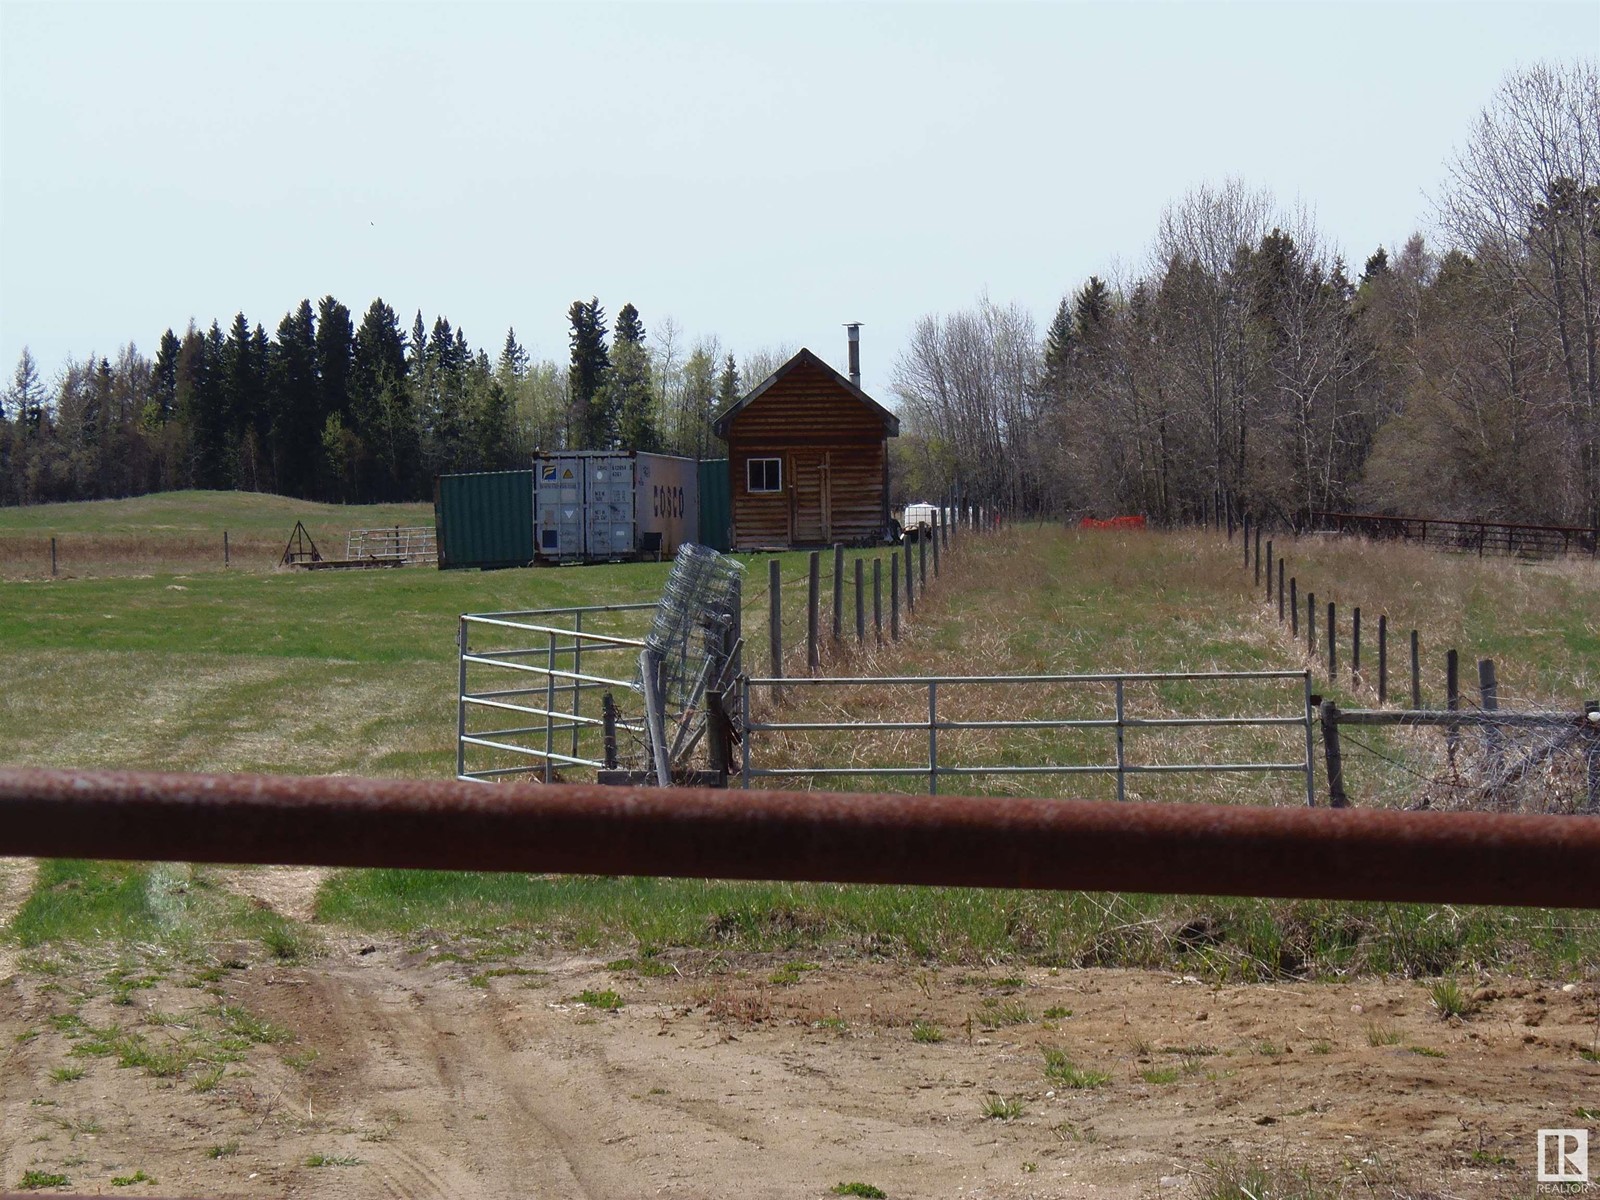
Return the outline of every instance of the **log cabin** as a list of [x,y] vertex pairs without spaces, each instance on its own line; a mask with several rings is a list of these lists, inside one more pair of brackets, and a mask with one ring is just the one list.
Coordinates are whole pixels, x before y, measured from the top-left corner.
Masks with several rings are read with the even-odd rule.
[[850,327],[850,379],[805,348],[716,418],[713,431],[727,442],[732,499],[732,550],[748,551],[881,543],[890,537],[887,438],[898,436],[899,419],[860,388],[857,329]]

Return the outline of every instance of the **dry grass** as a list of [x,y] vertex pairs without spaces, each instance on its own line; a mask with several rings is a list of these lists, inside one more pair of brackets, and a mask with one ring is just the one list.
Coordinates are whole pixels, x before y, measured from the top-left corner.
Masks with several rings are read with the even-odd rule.
[[[1234,542],[1201,532],[1158,534],[1065,531],[1048,527],[1020,529],[956,546],[897,643],[857,645],[852,631],[825,656],[822,674],[881,675],[1312,669],[1315,689],[1348,704],[1375,704],[1376,613],[1391,612],[1390,695],[1407,701],[1406,637],[1416,620],[1424,646],[1454,644],[1462,650],[1464,686],[1476,654],[1498,657],[1503,707],[1575,705],[1579,696],[1600,693],[1600,571],[1587,561],[1535,565],[1468,559],[1398,546],[1305,541],[1294,547],[1289,566],[1316,581],[1321,631],[1329,592],[1345,613],[1353,596],[1364,599],[1364,689],[1355,693],[1348,672],[1348,617],[1342,617],[1341,684],[1331,688],[1312,657],[1253,591]],[[1505,758],[1528,775],[1517,789],[1479,787],[1475,768],[1485,751],[1482,738],[1466,737],[1453,772],[1445,771],[1443,739],[1436,731],[1364,731],[1350,738],[1349,790],[1364,803],[1515,807],[1538,795],[1538,804],[1570,809],[1580,795],[1582,758],[1565,750],[1547,759],[1528,738],[1513,739]],[[1110,730],[941,730],[940,763],[1025,765],[1111,763],[1116,751]],[[941,685],[940,717],[949,720],[1106,718],[1114,711],[1111,685]],[[1271,728],[1129,730],[1129,762],[1297,761],[1305,754],[1303,729]],[[927,730],[761,733],[765,760],[780,766],[913,766],[927,761]],[[1126,687],[1129,717],[1299,713],[1301,684],[1282,684],[1139,684]],[[786,703],[758,705],[757,717],[783,721],[927,721],[926,689],[885,685],[853,688],[790,687]],[[1304,788],[1296,775],[1129,776],[1129,798],[1298,803]],[[1110,776],[968,776],[942,782],[944,789],[984,794],[1114,795]],[[927,776],[867,777],[817,774],[812,786],[925,791]],[[751,572],[745,629],[753,644],[765,642],[765,575]],[[1429,660],[1426,687],[1442,692],[1442,648]],[[785,654],[788,672],[804,674],[803,646]],[[803,600],[803,567],[784,580],[786,607],[795,584]],[[831,597],[831,564],[825,555],[822,593]]]

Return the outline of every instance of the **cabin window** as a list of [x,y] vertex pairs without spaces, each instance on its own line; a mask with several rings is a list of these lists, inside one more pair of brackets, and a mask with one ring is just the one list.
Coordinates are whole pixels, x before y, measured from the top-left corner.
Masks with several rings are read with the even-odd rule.
[[782,490],[781,458],[752,458],[747,461],[747,490],[751,493],[776,493]]

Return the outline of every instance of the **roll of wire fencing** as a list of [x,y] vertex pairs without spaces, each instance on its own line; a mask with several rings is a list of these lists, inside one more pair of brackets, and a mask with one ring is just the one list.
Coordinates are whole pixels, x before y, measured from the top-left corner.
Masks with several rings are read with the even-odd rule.
[[636,682],[645,702],[649,757],[645,767],[655,782],[669,784],[673,769],[694,749],[705,729],[707,693],[727,690],[738,651],[743,565],[699,543],[681,546],[659,601],[651,629],[645,638]]

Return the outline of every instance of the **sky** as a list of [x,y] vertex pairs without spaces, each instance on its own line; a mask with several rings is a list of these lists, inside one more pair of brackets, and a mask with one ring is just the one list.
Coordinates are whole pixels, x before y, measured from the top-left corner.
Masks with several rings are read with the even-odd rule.
[[1088,278],[1143,267],[1163,209],[1193,187],[1234,177],[1312,210],[1323,235],[1358,269],[1372,249],[1429,229],[1446,162],[1508,71],[1535,61],[1600,54],[1600,4],[846,4],[94,4],[0,2],[0,374],[7,383],[25,344],[49,380],[70,357],[112,356],[129,340],[152,355],[162,331],[244,315],[270,332],[301,299],[333,294],[359,315],[378,296],[410,320],[442,314],[494,357],[510,325],[535,356],[565,361],[568,305],[597,295],[610,316],[631,301],[653,332],[670,314],[688,341],[712,334],[736,354],[804,344],[842,368],[846,321],[861,321],[864,387],[890,401],[893,364],[918,318],[972,307],[982,295],[1031,310],[1042,332],[1060,299]]

